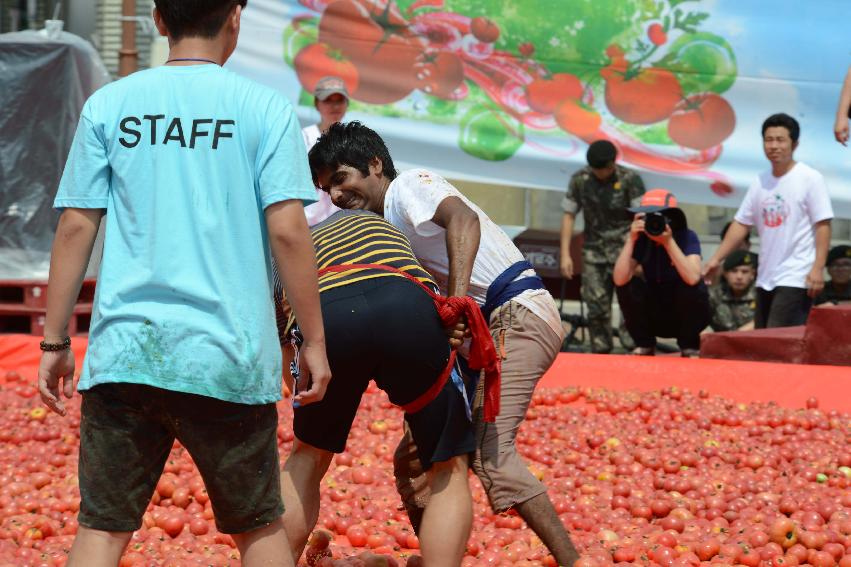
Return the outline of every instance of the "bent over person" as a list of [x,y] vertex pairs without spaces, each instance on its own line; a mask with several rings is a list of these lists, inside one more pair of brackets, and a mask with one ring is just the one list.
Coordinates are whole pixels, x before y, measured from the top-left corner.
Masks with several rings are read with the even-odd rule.
[[[417,262],[404,235],[384,219],[368,211],[339,211],[312,229],[320,273],[320,296],[327,339],[329,363],[334,376],[322,402],[294,408],[294,446],[283,470],[282,487],[287,507],[284,517],[287,534],[292,540],[296,563],[319,515],[319,485],[335,453],[342,453],[362,396],[372,378],[388,395],[391,401],[403,409],[432,493],[419,534],[423,558],[428,566],[460,566],[472,523],[472,503],[467,479],[468,455],[474,448],[472,424],[468,418],[462,389],[449,379],[454,357],[434,302],[426,289],[437,289],[431,277]],[[291,335],[296,346],[301,341],[297,324],[290,332],[279,328],[282,337]],[[276,300],[281,301],[282,290],[276,285]]]
[[[397,174],[386,145],[378,134],[358,122],[332,125],[308,154],[315,184],[329,193],[335,205],[345,209],[365,209],[382,215],[409,239],[414,253],[427,271],[433,275],[443,294],[452,297],[470,296],[481,307],[501,361],[501,381],[497,391],[488,387],[487,380],[478,380],[473,410],[476,444],[473,466],[495,511],[502,512],[514,508],[550,550],[560,565],[572,565],[578,556],[548,496],[546,487],[531,473],[517,451],[514,438],[523,421],[537,383],[557,356],[564,336],[556,304],[533,269],[506,234],[481,211],[443,178],[420,168]],[[396,453],[395,469],[397,484],[415,528],[419,525],[420,510],[430,499],[409,443],[403,441]]]

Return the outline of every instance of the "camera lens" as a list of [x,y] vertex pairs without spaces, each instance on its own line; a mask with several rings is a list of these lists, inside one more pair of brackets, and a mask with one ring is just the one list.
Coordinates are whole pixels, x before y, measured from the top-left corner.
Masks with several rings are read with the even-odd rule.
[[646,214],[644,219],[645,221],[645,227],[644,229],[647,234],[653,236],[658,236],[663,234],[668,223],[668,219],[661,212],[652,212]]

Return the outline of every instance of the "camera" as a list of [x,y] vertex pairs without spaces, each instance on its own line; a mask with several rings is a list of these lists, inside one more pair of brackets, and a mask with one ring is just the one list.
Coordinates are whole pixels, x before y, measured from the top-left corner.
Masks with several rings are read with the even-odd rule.
[[660,236],[665,232],[665,228],[670,224],[670,220],[661,212],[651,212],[646,214],[644,218],[645,224],[644,229],[647,234],[653,236]]

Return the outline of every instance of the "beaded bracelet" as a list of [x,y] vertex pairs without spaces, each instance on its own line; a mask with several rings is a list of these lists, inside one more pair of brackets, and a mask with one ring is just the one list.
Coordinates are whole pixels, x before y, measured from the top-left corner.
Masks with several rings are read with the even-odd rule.
[[64,340],[60,343],[49,343],[43,340],[39,343],[39,346],[42,351],[50,352],[61,351],[69,349],[71,345],[71,340],[69,336],[66,336]]

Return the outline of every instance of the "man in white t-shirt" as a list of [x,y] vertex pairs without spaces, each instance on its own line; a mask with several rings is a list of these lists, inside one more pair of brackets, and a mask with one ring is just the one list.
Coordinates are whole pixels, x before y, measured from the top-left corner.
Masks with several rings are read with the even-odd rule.
[[[342,78],[331,76],[325,76],[318,81],[314,90],[314,104],[320,115],[320,124],[312,124],[302,129],[302,133],[306,149],[310,150],[319,138],[332,124],[343,120],[349,104],[349,95],[345,83]],[[339,210],[331,201],[330,197],[327,193],[317,190],[317,201],[305,207],[305,213],[307,217],[309,226],[315,225],[329,217]]]
[[[334,124],[308,154],[315,185],[330,193],[334,204],[345,209],[365,209],[380,214],[405,234],[422,265],[434,278],[444,296],[470,296],[481,306],[501,360],[501,382],[498,390],[492,390],[479,381],[472,411],[477,445],[473,465],[495,511],[501,512],[514,508],[551,551],[559,565],[572,565],[578,556],[546,492],[546,488],[529,470],[515,448],[515,437],[540,378],[553,362],[564,338],[560,315],[542,282],[509,237],[479,209],[443,178],[422,168],[397,173],[381,136],[359,123]],[[396,454],[395,469],[397,484],[415,528],[419,523],[417,511],[428,499],[417,463],[405,459],[411,454],[409,442],[403,440]],[[460,346],[464,337],[463,325],[448,330],[453,347]],[[364,250],[362,263],[370,260],[370,250]],[[499,412],[492,420],[490,410],[497,406]]]
[[710,280],[726,256],[735,249],[746,236],[751,226],[755,226],[760,237],[760,262],[756,284],[757,290],[755,328],[794,326],[805,324],[814,297],[820,293],[824,285],[824,270],[831,234],[832,206],[823,176],[811,167],[794,160],[793,154],[798,145],[800,130],[798,121],[783,113],[770,116],[764,123],[762,129],[764,151],[771,164],[771,170],[760,174],[751,185],[727,233],[716,252],[706,264],[703,271],[705,277]]

